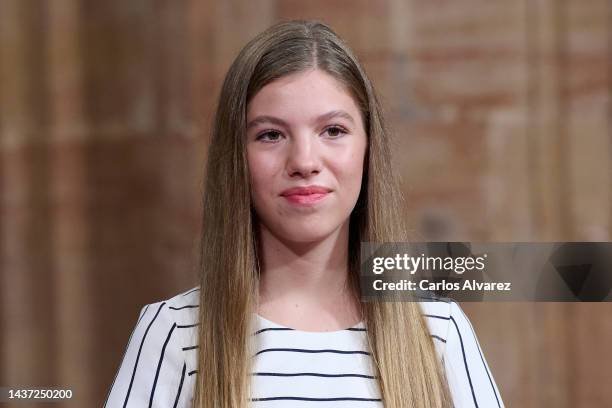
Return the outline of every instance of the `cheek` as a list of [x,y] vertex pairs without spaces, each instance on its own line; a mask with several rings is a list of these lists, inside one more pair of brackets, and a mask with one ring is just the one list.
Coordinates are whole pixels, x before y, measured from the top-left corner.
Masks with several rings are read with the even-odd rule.
[[354,147],[347,156],[345,164],[343,167],[344,171],[346,177],[350,178],[351,182],[350,185],[353,187],[357,186],[357,189],[359,189],[361,184],[361,180],[363,176],[363,171],[365,159],[365,142],[362,144],[360,144]]
[[364,157],[364,150],[358,147],[339,155],[335,155],[332,161],[333,165],[333,171],[337,179],[338,185],[343,192],[342,197],[342,201],[351,202],[356,201],[361,189],[363,175]]
[[270,191],[272,186],[271,180],[273,180],[275,169],[274,161],[260,154],[248,154],[247,157],[250,175],[252,195],[255,197],[264,197],[270,195]]
[[349,185],[352,193],[356,196],[359,194],[361,187],[363,175],[363,159],[362,161],[358,155],[352,162],[351,165],[346,167],[346,177],[350,179]]

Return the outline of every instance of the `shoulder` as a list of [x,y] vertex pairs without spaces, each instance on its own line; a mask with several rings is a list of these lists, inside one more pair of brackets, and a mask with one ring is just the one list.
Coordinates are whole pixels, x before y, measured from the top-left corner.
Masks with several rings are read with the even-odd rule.
[[197,286],[184,291],[177,294],[172,297],[155,302],[150,305],[158,304],[157,305],[164,303],[172,310],[180,309],[181,310],[193,308],[197,308],[199,300],[199,286]]
[[449,299],[440,299],[436,301],[426,301],[420,302],[421,308],[435,345],[443,364],[455,406],[460,407],[485,406],[490,407],[504,407],[503,402],[471,322],[458,303]]
[[418,302],[424,317],[431,319],[445,320],[449,320],[451,312],[451,305],[456,302],[446,298],[436,297],[430,298],[421,298],[424,299]]
[[146,315],[155,319],[154,315],[158,315],[162,320],[174,322],[178,325],[188,322],[194,323],[197,318],[199,305],[199,287],[193,287],[178,294],[172,297],[155,302],[142,306],[140,318]]
[[442,360],[445,352],[449,329],[450,320],[453,313],[452,301],[445,298],[432,298],[418,302],[421,310],[422,315],[428,328],[439,358]]
[[[176,319],[190,317],[195,314],[197,317],[197,310],[199,307],[199,298],[200,290],[198,286],[196,286],[180,293],[170,298],[158,301],[154,303],[144,306],[152,307],[156,306],[159,308],[167,308],[169,315],[172,315]],[[171,312],[179,312],[177,313],[169,313]]]
[[431,299],[420,301],[419,304],[427,325],[433,335],[441,336],[445,343],[451,331],[456,331],[458,335],[469,332],[475,336],[471,323],[461,307],[456,301],[448,298],[431,298]]
[[[155,330],[154,334],[157,336],[163,335],[164,331],[169,332],[173,332],[172,336],[177,338],[176,343],[188,350],[197,343],[197,338],[199,299],[199,287],[193,287],[169,298],[145,305],[142,309],[139,319],[145,319],[144,322],[151,326],[151,330]],[[138,326],[142,326],[141,322]]]
[[195,287],[182,292],[172,297],[144,305],[141,309],[138,320],[136,330],[153,330],[155,334],[161,330],[169,330],[173,328],[183,329],[188,327],[189,328],[195,328],[198,318],[199,296],[199,288]]
[[184,406],[191,400],[191,386],[197,372],[197,313],[199,293],[196,287],[167,299],[148,304],[142,307],[132,333],[127,344],[126,350],[104,407],[125,406],[129,401],[134,404],[152,404],[162,406]]

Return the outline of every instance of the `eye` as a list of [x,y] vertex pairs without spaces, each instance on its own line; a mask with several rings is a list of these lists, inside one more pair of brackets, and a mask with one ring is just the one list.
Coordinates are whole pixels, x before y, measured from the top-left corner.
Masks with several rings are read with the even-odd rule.
[[263,132],[256,137],[256,140],[261,140],[265,143],[274,143],[278,141],[281,135],[281,133],[277,131],[273,130]]
[[325,130],[329,135],[332,138],[338,138],[347,133],[348,133],[345,129],[337,125],[332,125]]

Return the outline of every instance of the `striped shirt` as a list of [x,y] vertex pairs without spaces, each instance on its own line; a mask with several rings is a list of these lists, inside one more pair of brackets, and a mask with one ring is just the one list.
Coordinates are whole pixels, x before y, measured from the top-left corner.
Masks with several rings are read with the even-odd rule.
[[[255,350],[252,383],[252,406],[257,408],[298,407],[313,407],[322,408],[339,407],[364,408],[383,407],[379,386],[371,367],[371,359],[366,340],[366,328],[362,322],[348,329],[329,332],[307,332],[288,328],[256,315]],[[147,305],[143,307],[106,400],[105,407],[191,407],[197,374],[197,339],[199,288],[194,288],[170,299]],[[418,302],[433,340],[436,352],[445,370],[455,408],[473,407],[490,408],[504,405],[470,322],[457,303],[441,301]]]

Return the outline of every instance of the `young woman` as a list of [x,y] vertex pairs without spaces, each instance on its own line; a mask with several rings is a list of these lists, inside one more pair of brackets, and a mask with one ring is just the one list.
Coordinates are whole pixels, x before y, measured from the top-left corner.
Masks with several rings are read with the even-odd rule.
[[315,21],[293,21],[274,25],[247,44],[232,64],[222,86],[213,127],[205,184],[200,285],[173,298],[143,307],[106,403],[107,407],[350,407],[503,407],[503,403],[467,317],[455,302],[359,302],[360,241],[389,242],[407,240],[398,210],[401,202],[398,184],[392,173],[388,137],[373,86],[351,50],[326,25]]

